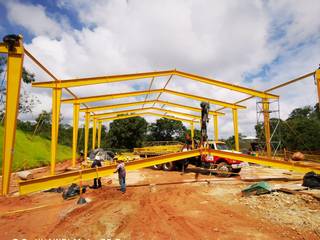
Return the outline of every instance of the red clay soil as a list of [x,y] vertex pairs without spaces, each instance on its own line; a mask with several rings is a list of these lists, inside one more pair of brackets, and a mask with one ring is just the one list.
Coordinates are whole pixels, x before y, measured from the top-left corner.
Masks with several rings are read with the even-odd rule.
[[[37,238],[98,239],[108,238],[117,239],[282,239],[318,239],[314,232],[301,232],[283,225],[275,224],[258,217],[250,212],[248,206],[237,204],[228,204],[228,197],[224,198],[218,197],[208,193],[221,183],[217,182],[211,185],[201,183],[137,187],[128,187],[126,194],[122,193],[112,186],[106,186],[98,190],[91,190],[84,196],[92,201],[84,205],[75,205],[76,199],[66,201],[62,200],[61,195],[56,193],[38,193],[23,197],[0,198],[0,239],[33,239]],[[167,176],[165,180],[178,181],[193,178],[194,174],[181,175],[177,173],[158,173],[149,169],[145,169],[138,172],[145,178],[140,183],[155,182],[164,182],[162,177]],[[33,208],[40,207],[36,209],[31,209],[19,213],[7,213],[14,210]],[[234,184],[229,184],[231,188],[242,182],[238,180],[232,180]],[[207,175],[200,178],[208,178]]]

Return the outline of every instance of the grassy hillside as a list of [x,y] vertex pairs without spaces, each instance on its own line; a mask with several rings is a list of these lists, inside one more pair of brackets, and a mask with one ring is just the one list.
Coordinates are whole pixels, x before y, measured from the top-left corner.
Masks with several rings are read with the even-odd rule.
[[[50,140],[45,139],[35,135],[31,141],[31,135],[27,134],[20,130],[17,130],[15,150],[15,153],[12,167],[14,171],[47,165],[50,163]],[[63,145],[58,145],[58,162],[66,159],[70,159],[72,155],[71,148]],[[0,126],[0,171],[2,167],[2,156],[3,142],[4,130],[3,126]]]

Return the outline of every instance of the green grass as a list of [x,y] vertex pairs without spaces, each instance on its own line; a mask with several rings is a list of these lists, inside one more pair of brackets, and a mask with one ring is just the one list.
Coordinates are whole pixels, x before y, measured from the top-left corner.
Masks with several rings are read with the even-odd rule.
[[[48,165],[49,165],[50,161],[50,149],[51,147],[50,140],[38,136],[34,136],[31,140],[31,135],[20,130],[17,130],[16,134],[16,138],[14,158],[12,166],[12,171],[15,171]],[[62,161],[68,159],[70,159],[72,155],[72,151],[70,147],[62,145],[58,145],[57,161]],[[3,140],[4,132],[4,127],[0,125],[0,169],[2,169]]]

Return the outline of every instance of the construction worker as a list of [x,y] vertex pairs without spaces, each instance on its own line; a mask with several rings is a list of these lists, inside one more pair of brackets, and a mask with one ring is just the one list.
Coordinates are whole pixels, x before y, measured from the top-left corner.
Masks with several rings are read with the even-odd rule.
[[118,165],[117,166],[116,171],[114,171],[114,173],[118,172],[119,183],[121,187],[120,190],[121,190],[123,194],[124,193],[126,192],[126,172],[124,162],[123,160],[117,160]]
[[187,133],[185,137],[185,142],[187,150],[191,150],[192,148],[192,140],[189,134]]
[[[94,184],[91,186],[89,187],[92,189],[97,189],[102,187],[101,178],[101,177],[97,178],[94,178]],[[98,156],[96,156],[91,166],[91,168],[95,168],[100,167],[102,166],[100,157]]]

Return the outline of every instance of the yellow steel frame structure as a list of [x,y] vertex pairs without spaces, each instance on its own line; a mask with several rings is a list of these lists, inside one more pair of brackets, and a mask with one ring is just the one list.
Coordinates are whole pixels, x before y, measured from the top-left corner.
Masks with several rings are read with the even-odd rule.
[[[91,116],[94,120],[98,122],[98,127],[99,125],[98,132],[98,148],[100,147],[101,137],[101,126],[102,122],[111,121],[119,119],[125,119],[140,116],[150,115],[153,116],[161,117],[173,120],[185,122],[190,123],[191,129],[191,134],[193,145],[194,147],[194,138],[193,140],[194,134],[194,123],[200,122],[194,120],[196,117],[199,121],[200,117],[191,115],[195,118],[193,120],[181,118],[176,117],[167,115],[150,112],[145,112],[143,111],[150,110],[154,110],[159,108],[150,108],[138,109],[123,111],[114,112],[92,116]],[[128,114],[126,115],[120,115],[107,118],[105,117],[109,116],[116,115],[118,114]],[[165,112],[169,112],[163,109],[162,109]],[[94,131],[93,133],[93,137],[95,135]],[[133,114],[127,115],[132,112]]]
[[[177,96],[200,101],[204,101],[227,108],[232,109],[236,144],[236,149],[239,150],[238,133],[238,109],[243,109],[246,107],[238,104],[255,96],[263,99],[266,137],[270,136],[269,115],[269,99],[279,98],[278,96],[268,93],[276,88],[284,86],[290,82],[265,91],[259,91],[217,80],[176,70],[161,71],[131,74],[106,76],[86,78],[63,80],[57,78],[23,47],[23,43],[22,38],[9,50],[7,43],[0,43],[0,53],[8,54],[7,69],[7,87],[3,159],[3,166],[2,195],[8,195],[12,161],[13,157],[17,115],[18,111],[19,97],[23,60],[25,54],[29,57],[55,81],[32,83],[33,87],[52,88],[52,103],[51,158],[51,165],[50,169],[51,175],[55,174],[55,166],[57,145],[59,126],[59,119],[61,103],[73,103],[74,114],[73,121],[74,128],[73,133],[72,166],[75,166],[76,158],[76,148],[78,136],[79,112],[85,112],[85,145],[84,154],[86,159],[88,148],[89,128],[91,115],[98,111],[142,104],[142,109],[146,103],[153,103],[153,108],[156,103],[163,104],[162,108],[163,112],[176,115],[178,113],[184,117],[188,117],[186,113],[180,113],[175,111],[163,109],[164,105],[200,112],[200,109],[166,101],[159,100],[161,94],[165,93]],[[181,92],[165,89],[173,76],[177,76],[182,77],[203,83],[250,95],[246,99],[233,103],[226,102],[218,100]],[[81,86],[133,80],[151,78],[152,80],[148,91],[142,91],[78,98],[69,88]],[[137,96],[147,95],[144,102],[138,102],[97,107],[90,107],[85,103],[120,98]],[[170,118],[190,123],[193,137],[194,133],[194,125],[195,121],[177,117],[153,113],[145,112],[121,117],[148,115]],[[98,123],[98,146],[100,146],[101,131],[103,118],[93,117],[93,126],[94,136],[93,148],[96,144],[96,128]],[[151,89],[152,82],[158,77],[164,76],[170,76],[163,89]],[[215,139],[218,139],[218,116],[225,115],[218,111],[209,111],[213,115],[214,133]],[[320,71],[319,69],[314,72],[317,83],[319,101],[320,103]],[[63,89],[65,89],[74,99],[61,99]],[[147,101],[147,96],[153,93],[158,93],[157,100]],[[85,108],[80,109],[80,104],[84,105]],[[294,79],[290,83],[300,80]],[[271,148],[267,151],[269,156]],[[154,159],[153,165],[158,160]],[[149,108],[145,108],[148,110],[156,110]],[[311,74],[300,77],[301,80],[302,78]],[[195,152],[190,152],[190,154],[195,154]],[[268,138],[266,141],[269,144]]]

